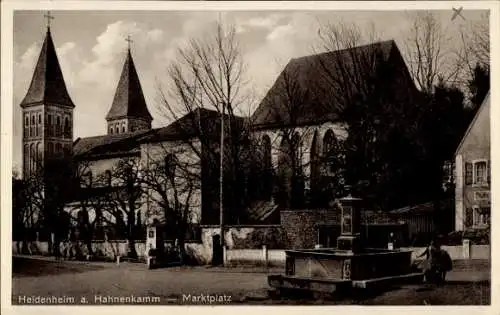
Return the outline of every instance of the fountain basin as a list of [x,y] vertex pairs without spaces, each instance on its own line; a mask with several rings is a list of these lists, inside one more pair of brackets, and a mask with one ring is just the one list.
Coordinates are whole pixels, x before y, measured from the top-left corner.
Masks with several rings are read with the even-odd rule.
[[325,292],[334,292],[342,288],[367,288],[381,285],[410,282],[422,282],[423,274],[419,272],[413,272],[411,266],[411,251],[405,250],[395,250],[368,248],[356,253],[335,248],[324,248],[320,249],[286,250],[286,266],[285,275],[270,275],[267,282],[274,288],[298,289]]

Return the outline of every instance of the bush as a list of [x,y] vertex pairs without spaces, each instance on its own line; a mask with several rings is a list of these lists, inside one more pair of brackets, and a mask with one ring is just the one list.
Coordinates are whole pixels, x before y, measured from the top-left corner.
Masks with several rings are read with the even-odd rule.
[[450,233],[445,237],[443,241],[443,245],[453,246],[454,245],[462,245],[464,239],[469,239],[471,242],[471,244],[478,245],[490,245],[490,229],[475,229],[473,230],[459,231],[455,231]]

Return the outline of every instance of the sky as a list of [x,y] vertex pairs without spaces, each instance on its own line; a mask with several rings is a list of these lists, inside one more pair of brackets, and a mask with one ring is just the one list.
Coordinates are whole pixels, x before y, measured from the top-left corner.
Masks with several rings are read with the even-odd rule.
[[[318,29],[327,23],[336,23],[340,21],[357,24],[362,30],[374,27],[381,40],[394,39],[404,56],[405,49],[411,26],[411,13],[403,11],[379,11],[375,12],[351,11],[242,11],[220,12],[172,11],[52,11],[51,31],[69,94],[75,104],[74,119],[74,138],[106,134],[105,116],[111,105],[118,80],[126,56],[127,34],[132,38],[132,53],[149,109],[153,116],[153,127],[161,127],[168,123],[158,109],[159,99],[159,88],[165,88],[166,67],[175,60],[175,53],[177,48],[191,38],[205,37],[219,19],[225,24],[235,25],[237,36],[246,69],[246,79],[257,103],[271,86],[282,69],[290,59],[314,53],[318,44]],[[13,45],[14,50],[13,105],[13,168],[21,169],[21,109],[19,105],[27,91],[46,31],[46,20],[42,11],[15,11]],[[458,36],[458,30],[465,25],[481,18],[484,11],[461,11],[465,20],[458,18],[451,22],[452,10],[435,12],[447,34],[452,37]]]

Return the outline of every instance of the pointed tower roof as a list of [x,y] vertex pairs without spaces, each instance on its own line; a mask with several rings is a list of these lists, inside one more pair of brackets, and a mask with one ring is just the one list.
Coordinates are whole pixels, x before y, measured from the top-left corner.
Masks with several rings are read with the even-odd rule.
[[106,120],[110,120],[128,117],[139,118],[145,119],[151,121],[152,117],[147,107],[143,92],[130,50],[130,47],[127,52],[127,56],[123,68],[117,87],[111,108],[106,117]]
[[27,107],[33,105],[47,104],[47,103],[72,107],[75,107],[68,93],[60,66],[51,34],[50,27],[48,27],[47,31],[41,50],[33,75],[29,88],[25,97],[21,103],[21,107]]

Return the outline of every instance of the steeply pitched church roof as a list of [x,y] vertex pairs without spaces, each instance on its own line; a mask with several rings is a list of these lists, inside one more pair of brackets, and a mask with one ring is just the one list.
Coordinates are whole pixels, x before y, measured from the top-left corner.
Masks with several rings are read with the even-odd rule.
[[127,55],[116,90],[113,102],[111,108],[106,117],[107,120],[123,118],[127,117],[140,118],[151,121],[152,117],[147,107],[143,92],[130,50],[128,50]]
[[[142,141],[147,142],[154,142],[176,140],[186,140],[192,138],[201,136],[214,137],[218,137],[220,134],[220,130],[221,114],[217,111],[204,108],[198,108],[181,117],[172,123],[165,127],[155,129],[143,137]],[[243,124],[243,117],[233,116],[237,120],[232,122],[234,124]],[[226,115],[226,122],[229,117],[230,116]]]
[[68,93],[60,66],[51,34],[50,28],[48,28],[37,63],[35,67],[31,83],[25,97],[21,103],[21,107],[25,107],[33,105],[46,104],[54,104],[75,107]]
[[[370,58],[374,60],[385,62],[392,57],[401,56],[394,40],[389,40],[351,48],[292,59],[286,66],[265,96],[252,116],[252,120],[257,128],[271,128],[277,126],[315,124],[338,119],[338,111],[341,106],[333,94],[332,83],[329,78],[335,78],[339,80],[343,77],[350,78],[351,73],[355,73],[359,70],[367,71],[367,69],[358,69],[363,58]],[[402,58],[394,58],[399,68],[406,67]],[[350,82],[343,82],[346,87]],[[380,78],[381,81],[389,78]]]

